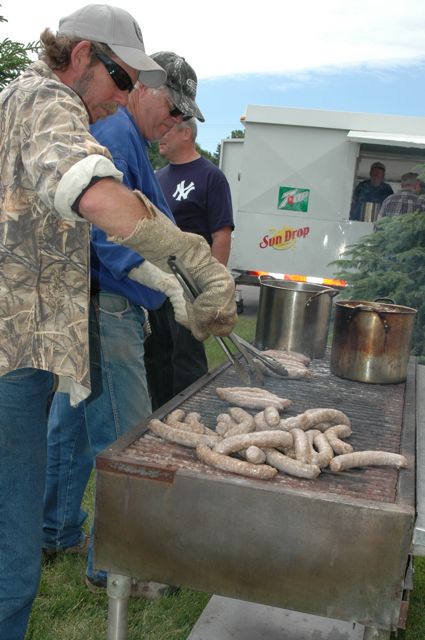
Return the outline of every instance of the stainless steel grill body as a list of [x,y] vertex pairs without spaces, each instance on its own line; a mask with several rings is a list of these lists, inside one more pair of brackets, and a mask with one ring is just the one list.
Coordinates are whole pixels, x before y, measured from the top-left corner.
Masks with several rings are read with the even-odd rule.
[[[395,385],[370,385],[342,380],[330,374],[328,359],[312,365],[316,375],[313,382],[269,380],[267,388],[295,401],[288,415],[295,415],[308,408],[329,406],[344,410],[352,420],[353,435],[350,440],[355,450],[380,449],[405,454],[409,461],[409,469],[400,471],[381,468],[357,469],[337,475],[326,471],[314,481],[301,480],[280,474],[272,481],[257,481],[219,471],[198,462],[194,450],[146,438],[144,424],[98,456],[95,542],[97,566],[114,573],[179,585],[241,599],[363,624],[387,630],[397,628],[403,591],[404,577],[411,547],[414,523],[415,365],[411,364],[406,383]],[[234,386],[239,385],[228,366],[205,378],[156,413],[160,417],[176,407],[199,411],[211,426],[226,406],[215,395],[215,386]]]

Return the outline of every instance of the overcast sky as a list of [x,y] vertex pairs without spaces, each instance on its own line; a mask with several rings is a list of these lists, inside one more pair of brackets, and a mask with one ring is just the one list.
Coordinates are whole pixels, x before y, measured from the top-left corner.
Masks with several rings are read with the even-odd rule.
[[[301,106],[308,106],[319,85],[337,93],[346,77],[361,74],[370,81],[372,76],[388,90],[388,85],[415,69],[423,70],[425,55],[425,0],[310,0],[288,3],[269,0],[262,0],[252,5],[238,0],[217,0],[210,6],[191,3],[183,4],[168,0],[145,3],[133,0],[117,0],[116,4],[132,13],[141,26],[147,53],[168,49],[184,56],[197,72],[199,81],[199,104],[209,121],[199,133],[207,138],[207,127],[216,127],[217,139],[214,143],[212,129],[208,130],[208,147],[213,146],[232,129],[240,127],[239,119],[248,104],[263,104],[266,98],[269,104],[287,104],[289,95],[298,93]],[[0,25],[0,39],[7,37],[24,43],[38,39],[40,31],[48,25],[55,31],[60,17],[85,4],[80,1],[55,2],[43,0],[1,0],[0,12],[9,22]],[[414,113],[421,115],[417,97],[403,93],[403,86],[394,86],[394,99],[415,102]],[[368,106],[368,96],[364,95],[364,110],[377,110]],[[423,74],[417,77],[418,86],[425,84]],[[340,108],[338,99],[335,106],[330,98],[329,108]],[[388,109],[380,111],[398,113],[389,104]],[[358,110],[357,102],[352,109],[348,103],[346,110]],[[371,81],[369,91],[377,88]],[[325,108],[319,99],[317,108]],[[220,126],[229,128],[222,133]]]

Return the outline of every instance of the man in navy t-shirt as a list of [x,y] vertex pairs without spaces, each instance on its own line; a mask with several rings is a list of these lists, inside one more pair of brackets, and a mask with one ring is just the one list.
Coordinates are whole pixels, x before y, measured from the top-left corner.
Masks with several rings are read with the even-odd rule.
[[[234,227],[230,188],[226,178],[218,167],[200,155],[196,148],[197,127],[195,117],[175,125],[160,141],[159,152],[169,161],[169,165],[157,171],[156,175],[177,224],[184,231],[201,235],[210,243],[212,255],[220,262],[226,266],[229,257],[231,245],[231,234]],[[208,371],[203,344],[195,340],[190,331],[178,325],[178,335],[173,354],[173,362],[176,382],[175,393],[183,389]]]

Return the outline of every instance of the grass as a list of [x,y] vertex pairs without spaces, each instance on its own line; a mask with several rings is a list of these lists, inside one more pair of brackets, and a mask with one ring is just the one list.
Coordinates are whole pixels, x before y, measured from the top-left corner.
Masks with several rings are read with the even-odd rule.
[[[80,557],[62,556],[55,561],[43,566],[40,592],[34,603],[26,640],[101,640],[105,640],[107,632],[107,599],[106,594],[95,595],[89,592],[84,585],[85,559]],[[129,633],[128,640],[186,640],[190,632],[209,599],[210,595],[189,590],[183,590],[173,596],[151,603],[140,600],[131,600],[129,608]],[[425,558],[415,558],[414,589],[411,593],[407,629],[391,636],[400,640],[423,640],[425,636],[425,614],[423,604],[425,600]],[[226,359],[219,346],[212,337],[205,342],[210,370]],[[240,316],[235,331],[247,340],[253,340],[256,320]],[[86,492],[84,508],[91,514],[94,500],[94,481],[92,477]]]

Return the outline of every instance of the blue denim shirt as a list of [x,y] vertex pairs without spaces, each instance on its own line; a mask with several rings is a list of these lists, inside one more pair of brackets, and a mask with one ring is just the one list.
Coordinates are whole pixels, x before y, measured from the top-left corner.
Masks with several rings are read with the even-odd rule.
[[[91,132],[100,143],[110,150],[115,165],[123,174],[123,182],[132,190],[137,189],[141,191],[162,211],[174,221],[173,217],[162,192],[149,159],[147,151],[149,144],[139,131],[131,114],[125,108],[119,108],[115,115],[99,121],[91,126]],[[129,278],[127,273],[142,263],[143,259],[140,255],[123,246],[109,242],[104,232],[93,225],[91,241],[91,290],[113,291],[125,297],[135,304],[150,309],[158,309],[166,299],[165,295],[142,285]]]

